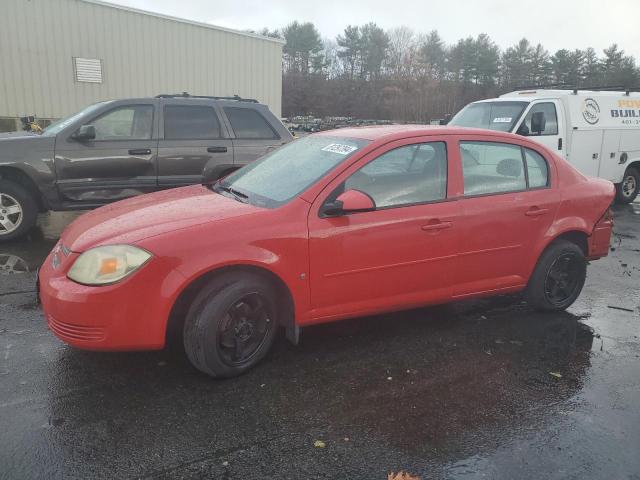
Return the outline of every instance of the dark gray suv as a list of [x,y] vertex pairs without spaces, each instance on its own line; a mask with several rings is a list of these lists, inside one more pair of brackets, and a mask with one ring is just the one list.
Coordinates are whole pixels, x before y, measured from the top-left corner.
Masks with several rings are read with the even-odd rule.
[[293,139],[290,133],[268,108],[254,100],[237,97],[198,97],[181,94],[101,102],[90,106],[78,113],[51,125],[40,135],[30,134],[24,132],[0,135],[0,242],[16,238],[27,232],[35,222],[37,213],[49,210],[69,210],[93,208],[110,202],[153,191],[202,182],[203,170],[222,176],[250,162]]

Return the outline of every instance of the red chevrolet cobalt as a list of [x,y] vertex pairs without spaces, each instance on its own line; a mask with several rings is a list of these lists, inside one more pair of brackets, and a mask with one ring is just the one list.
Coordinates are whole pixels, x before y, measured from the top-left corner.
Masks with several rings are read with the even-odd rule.
[[576,300],[585,282],[587,261],[607,255],[612,227],[610,208],[615,189],[609,181],[585,177],[560,157],[526,138],[498,132],[444,127],[390,126],[323,132],[292,142],[212,185],[174,189],[122,201],[85,214],[68,227],[40,270],[41,298],[49,327],[62,340],[79,348],[97,350],[138,350],[163,348],[169,331],[180,329],[187,354],[197,369],[217,378],[240,374],[260,361],[269,350],[281,325],[291,340],[297,341],[300,326],[493,294],[522,291],[534,309],[563,310]]

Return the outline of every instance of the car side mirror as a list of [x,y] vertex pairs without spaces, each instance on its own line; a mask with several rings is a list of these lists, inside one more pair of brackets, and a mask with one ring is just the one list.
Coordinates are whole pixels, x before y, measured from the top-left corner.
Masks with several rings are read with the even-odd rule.
[[337,197],[333,202],[326,204],[322,212],[324,215],[331,216],[336,216],[350,213],[370,211],[375,210],[375,203],[370,196],[358,190],[352,189],[344,192]]
[[544,131],[546,124],[546,120],[544,112],[533,112],[531,120],[531,131],[539,135]]
[[94,125],[82,125],[75,133],[72,138],[76,140],[82,141],[93,140],[96,138],[96,131]]

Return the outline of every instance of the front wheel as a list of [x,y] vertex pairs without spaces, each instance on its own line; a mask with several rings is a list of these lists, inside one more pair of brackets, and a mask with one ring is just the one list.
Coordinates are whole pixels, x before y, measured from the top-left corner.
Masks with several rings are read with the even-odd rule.
[[564,240],[556,240],[542,254],[529,281],[525,294],[526,301],[536,309],[546,311],[559,311],[568,308],[578,297],[583,287],[586,277],[586,267],[587,263],[582,249],[575,244]]
[[637,196],[640,190],[640,170],[630,166],[625,172],[622,182],[616,185],[616,202],[622,204],[627,204],[633,202]]
[[36,202],[26,188],[19,184],[8,180],[0,179],[0,242],[12,240],[23,236],[35,224],[38,210]]
[[197,295],[186,317],[184,329],[184,344],[187,355],[193,365],[204,373],[214,377],[231,377],[236,376],[255,366],[269,351],[275,339],[278,323],[274,288],[259,276],[243,273],[229,273],[213,280]]

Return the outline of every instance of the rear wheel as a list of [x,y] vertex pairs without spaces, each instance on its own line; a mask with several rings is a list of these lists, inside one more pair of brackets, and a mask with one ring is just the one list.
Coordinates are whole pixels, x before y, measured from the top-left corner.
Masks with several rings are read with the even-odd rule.
[[258,276],[244,273],[231,273],[213,280],[197,295],[187,315],[184,328],[184,344],[187,355],[193,365],[203,372],[214,377],[232,377],[240,374],[256,365],[269,351],[275,339],[278,324],[274,290],[269,283]]
[[37,204],[29,192],[21,185],[8,180],[0,179],[0,242],[7,241],[21,237],[35,224],[37,216]]
[[575,244],[564,240],[558,240],[550,245],[542,254],[529,281],[525,295],[527,302],[537,310],[552,311],[563,310],[570,306],[578,297],[583,287],[586,277],[586,260],[582,249]]
[[616,199],[617,203],[626,204],[633,202],[637,196],[640,190],[640,170],[634,167],[629,167],[625,172],[622,182],[616,185]]

